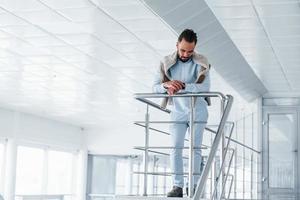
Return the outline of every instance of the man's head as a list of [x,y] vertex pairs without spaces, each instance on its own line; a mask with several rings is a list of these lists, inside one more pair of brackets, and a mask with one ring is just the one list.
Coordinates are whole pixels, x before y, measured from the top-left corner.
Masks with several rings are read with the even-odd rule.
[[179,35],[178,40],[178,41],[176,45],[179,59],[183,61],[184,62],[190,59],[194,51],[197,41],[197,36],[195,32],[193,30],[189,29],[186,29]]

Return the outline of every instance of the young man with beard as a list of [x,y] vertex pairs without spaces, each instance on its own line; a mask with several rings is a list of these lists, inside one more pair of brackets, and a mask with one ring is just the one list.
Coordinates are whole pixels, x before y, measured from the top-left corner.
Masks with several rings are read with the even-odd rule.
[[[206,57],[196,52],[195,49],[197,42],[197,35],[192,29],[185,29],[179,36],[176,46],[177,50],[173,53],[164,57],[160,64],[158,72],[155,77],[155,80],[153,86],[153,91],[156,93],[168,93],[170,96],[177,93],[184,92],[188,93],[203,92],[208,92],[210,88],[209,70],[210,66]],[[174,98],[165,98],[162,106],[166,106],[168,102],[171,110],[171,121],[178,121],[182,123],[174,123],[170,125],[171,139],[171,144],[175,147],[171,152],[170,156],[171,166],[171,170],[175,173],[173,176],[173,189],[166,195],[169,197],[183,197],[184,178],[183,177],[183,160],[182,156],[184,144],[185,135],[190,125],[189,121],[190,105],[191,98],[184,98],[176,97]],[[196,148],[194,152],[194,173],[201,174],[201,151],[200,149],[204,130],[207,123],[195,123],[194,126],[195,133],[194,144]],[[209,101],[202,97],[197,97],[195,103],[195,120],[206,122],[208,118],[207,106]],[[194,175],[194,183],[196,184],[200,177],[200,175]],[[194,189],[197,185],[193,185]]]

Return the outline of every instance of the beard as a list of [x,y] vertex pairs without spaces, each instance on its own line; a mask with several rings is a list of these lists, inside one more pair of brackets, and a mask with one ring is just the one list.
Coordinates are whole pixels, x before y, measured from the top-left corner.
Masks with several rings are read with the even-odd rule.
[[178,59],[183,62],[186,62],[190,60],[191,56],[189,57],[182,57],[179,55],[178,54]]

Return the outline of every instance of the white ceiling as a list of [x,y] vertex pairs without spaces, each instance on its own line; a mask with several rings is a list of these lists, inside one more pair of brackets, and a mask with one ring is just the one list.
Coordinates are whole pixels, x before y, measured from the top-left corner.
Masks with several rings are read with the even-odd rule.
[[[229,16],[233,11],[218,11],[227,6],[238,9],[234,3],[247,1],[213,1],[210,5],[221,21],[222,26],[204,1],[192,0],[181,1],[133,0],[0,0],[0,106],[86,127],[106,125],[110,126],[118,121],[126,123],[143,116],[141,105],[134,100],[132,94],[138,92],[151,92],[152,79],[158,63],[161,58],[174,50],[178,32],[187,27],[195,28],[199,36],[198,50],[208,56],[214,67],[212,72],[213,90],[233,93],[224,81],[225,80],[246,99],[250,100],[265,93],[266,88],[272,92],[274,88],[272,80],[278,79],[277,85],[283,82],[287,87],[280,87],[283,91],[296,86],[290,80],[297,80],[294,75],[300,61],[296,56],[299,51],[299,39],[300,27],[296,26],[297,18],[286,23],[282,20],[282,27],[289,24],[290,29],[278,31],[276,27],[272,26],[272,20],[268,20],[270,28],[269,35],[274,30],[276,39],[269,40],[257,35],[267,33],[254,19],[251,24],[247,21],[236,24],[236,20]],[[262,65],[279,69],[269,74],[263,72]],[[278,62],[279,55],[275,54],[269,49],[275,49],[276,45],[281,47],[280,61]],[[256,10],[266,16],[271,10],[260,11],[258,4]],[[234,26],[232,33],[226,29],[226,22],[230,26]],[[287,38],[294,46],[287,46]],[[287,73],[286,67],[295,70]],[[252,12],[243,11],[240,15]],[[247,38],[254,38],[250,42]],[[255,47],[254,42],[260,44]],[[187,5],[189,9],[184,9]],[[247,26],[242,25],[247,22]]]
[[300,0],[231,0],[208,0],[207,2],[232,40],[250,65],[255,73],[267,88],[268,92],[265,96],[300,96],[300,6]]
[[118,120],[125,119],[135,114],[136,107],[131,104],[134,102],[132,94],[136,92],[149,92],[155,67],[162,55],[174,48],[177,36],[139,1],[131,0],[120,0],[116,1],[104,0],[0,0],[0,99],[2,107],[10,108],[43,116],[83,126],[88,126],[115,120],[116,115],[120,116]]
[[145,0],[148,6],[173,28],[176,32],[180,33],[184,28],[193,28],[197,33],[199,43],[198,41],[197,50],[207,56],[214,69],[221,75],[224,80],[240,93],[242,97],[250,101],[266,93],[267,91],[265,87],[255,74],[247,62],[215,16],[204,0],[177,0],[167,1]]

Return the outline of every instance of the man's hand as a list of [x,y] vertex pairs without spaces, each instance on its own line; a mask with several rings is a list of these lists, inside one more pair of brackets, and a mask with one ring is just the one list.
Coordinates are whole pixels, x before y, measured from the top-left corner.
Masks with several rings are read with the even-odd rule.
[[177,80],[171,80],[173,81],[168,81],[163,84],[163,86],[167,89],[167,93],[170,95],[172,95],[176,93],[180,90],[184,88],[185,86],[186,85],[182,82]]
[[173,88],[169,88],[167,91],[168,95],[172,95],[176,93],[176,92]]

